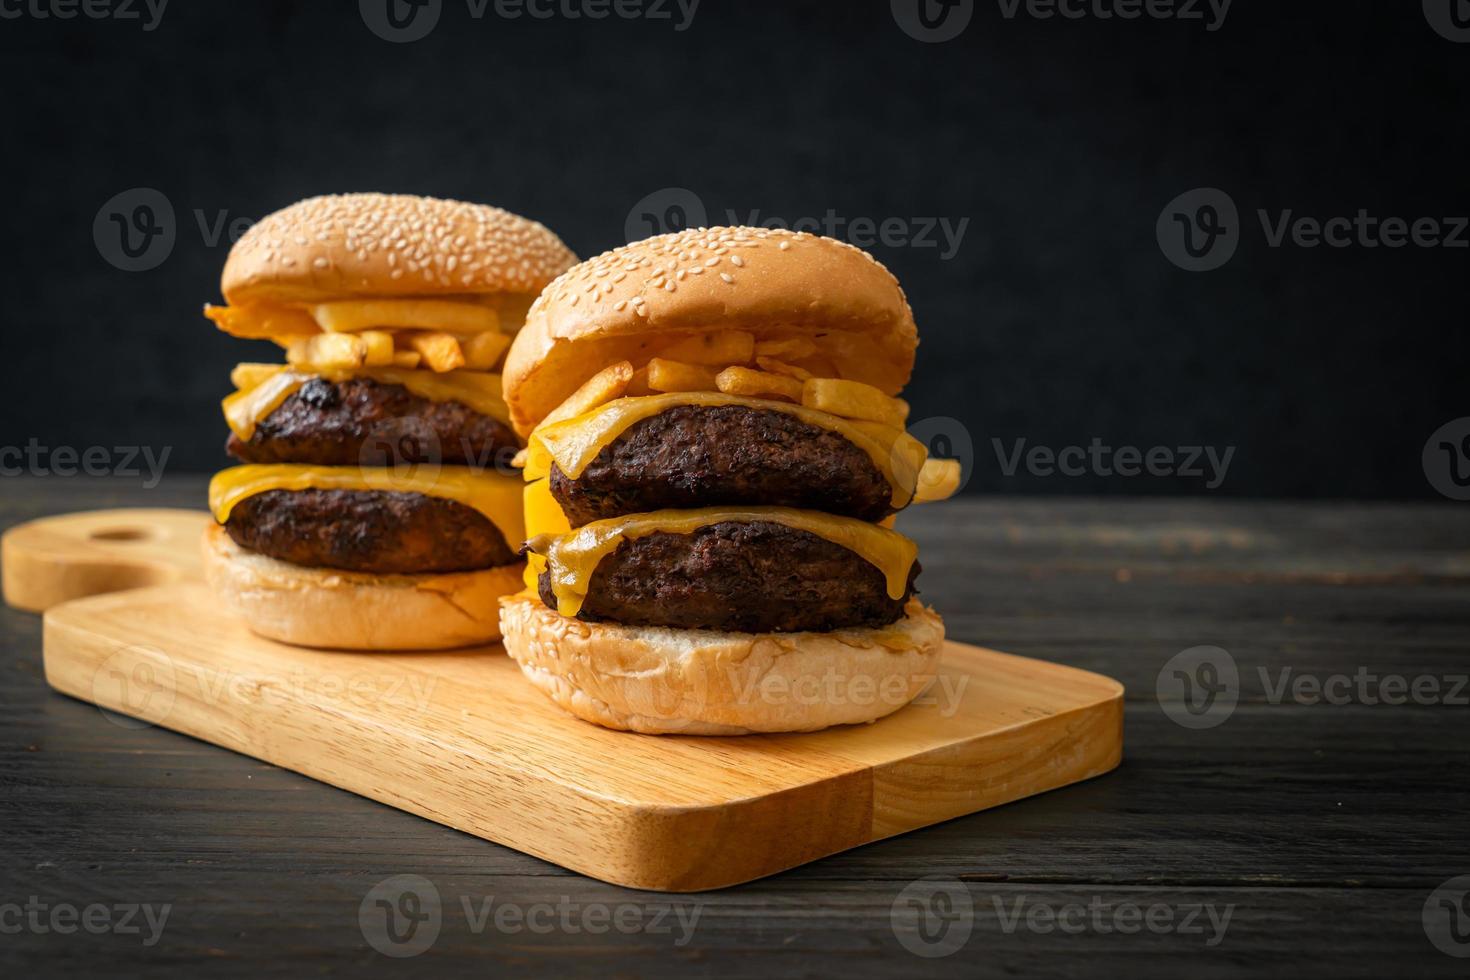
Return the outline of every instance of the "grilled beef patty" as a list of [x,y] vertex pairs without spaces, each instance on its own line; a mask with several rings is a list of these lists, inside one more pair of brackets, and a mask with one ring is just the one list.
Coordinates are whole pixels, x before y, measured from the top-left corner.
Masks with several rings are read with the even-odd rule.
[[[778,632],[883,626],[900,619],[921,567],[914,562],[903,598],[890,599],[883,573],[856,553],[808,532],[769,522],[720,522],[686,535],[661,532],[625,540],[599,563],[590,580],[588,592],[577,618],[589,621],[610,621],[630,625],[754,632]],[[538,580],[539,595],[548,608],[558,607],[546,572]]]
[[298,565],[383,574],[445,573],[480,569],[512,563],[518,558],[496,526],[480,512],[454,501],[408,492],[342,490],[271,490],[246,498],[235,505],[226,524],[226,531],[240,547]]
[[248,463],[300,463],[360,466],[435,463],[507,468],[519,445],[514,433],[505,423],[479,414],[458,401],[436,402],[415,396],[400,385],[382,383],[363,377],[334,382],[314,377],[287,398],[258,425],[248,442],[231,435],[225,448],[230,455]]
[[876,521],[893,512],[891,486],[868,454],[841,436],[780,411],[739,406],[679,406],[637,423],[599,453],[575,481],[553,464],[550,489],[574,527],[600,519],[661,509],[756,504],[787,506]]

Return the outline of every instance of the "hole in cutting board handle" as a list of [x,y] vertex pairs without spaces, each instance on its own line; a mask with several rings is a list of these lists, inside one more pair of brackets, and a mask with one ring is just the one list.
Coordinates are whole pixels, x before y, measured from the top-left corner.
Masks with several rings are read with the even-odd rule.
[[149,528],[139,527],[118,527],[116,528],[106,528],[93,531],[87,536],[93,540],[127,543],[147,540],[155,536],[155,532]]

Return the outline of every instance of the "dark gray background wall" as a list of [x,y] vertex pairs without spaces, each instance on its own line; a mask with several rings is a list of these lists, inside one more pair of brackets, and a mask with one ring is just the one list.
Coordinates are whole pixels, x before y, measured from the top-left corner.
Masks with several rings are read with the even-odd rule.
[[[996,0],[957,4],[946,27],[972,17],[956,39],[931,44],[909,36],[915,0],[816,3],[702,0],[689,23],[671,1],[667,19],[512,19],[445,0],[433,31],[411,44],[376,37],[356,2],[170,2],[152,31],[143,20],[37,17],[51,0],[4,0],[0,32],[6,235],[0,446],[170,446],[170,469],[205,470],[224,464],[218,407],[230,365],[270,351],[217,334],[197,311],[213,299],[233,224],[315,193],[367,189],[409,191],[495,203],[546,222],[585,257],[649,230],[644,212],[678,222],[682,203],[715,221],[836,216],[839,236],[889,229],[873,250],[906,284],[924,339],[910,393],[916,418],[953,417],[934,430],[975,445],[971,490],[1433,498],[1420,455],[1431,432],[1466,412],[1465,247],[1272,247],[1257,216],[1449,218],[1470,213],[1465,171],[1470,47],[1437,34],[1420,3],[1234,2],[1221,24],[1202,0],[1203,20],[1039,17]],[[1224,483],[1208,492],[1203,477],[1006,474],[994,448],[1087,446],[1095,437],[1110,446],[1235,448]],[[1236,252],[1213,272],[1185,272],[1166,257],[1155,227],[1170,200],[1200,186],[1221,189],[1240,213],[1216,244]],[[134,188],[155,188],[174,210],[172,251],[124,272],[105,202]],[[1198,200],[1174,210],[1199,219]]]

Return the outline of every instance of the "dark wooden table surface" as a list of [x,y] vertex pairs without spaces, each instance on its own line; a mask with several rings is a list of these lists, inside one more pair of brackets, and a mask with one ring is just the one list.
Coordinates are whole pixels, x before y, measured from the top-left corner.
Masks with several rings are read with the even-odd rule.
[[[1112,775],[830,858],[766,880],[711,894],[668,897],[613,887],[166,730],[119,727],[90,706],[49,691],[42,676],[40,616],[0,609],[0,861],[0,962],[6,975],[364,974],[390,970],[555,976],[722,975],[879,977],[1020,975],[1222,977],[1262,972],[1329,977],[1470,976],[1470,905],[1456,876],[1470,874],[1470,533],[1467,506],[1259,503],[1216,500],[968,500],[912,511],[905,529],[920,541],[925,569],[921,584],[956,638],[1107,673],[1128,686],[1126,760]],[[0,526],[52,513],[101,507],[199,505],[204,481],[179,477],[151,490],[115,481],[9,478],[0,481]],[[427,953],[390,960],[366,941],[358,910],[375,883],[402,873],[427,878],[442,899],[441,931]],[[1222,647],[1239,674],[1237,705],[1224,696],[1201,716],[1215,727],[1188,728],[1170,658],[1194,646]],[[169,913],[158,936],[140,906]],[[1319,682],[1332,697],[1311,704]]]

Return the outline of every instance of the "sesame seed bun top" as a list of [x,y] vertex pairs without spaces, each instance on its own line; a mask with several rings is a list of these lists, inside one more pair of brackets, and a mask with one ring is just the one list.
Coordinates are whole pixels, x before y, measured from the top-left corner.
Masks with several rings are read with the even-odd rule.
[[356,297],[504,293],[536,294],[577,259],[555,234],[541,224],[495,207],[418,196],[359,193],[314,197],[291,205],[255,223],[231,249],[222,276],[222,294],[231,305],[262,301],[307,302]]
[[524,436],[595,372],[623,358],[642,364],[664,343],[683,335],[738,328],[760,336],[799,335],[810,337],[843,377],[863,381],[894,395],[908,382],[918,337],[911,309],[895,277],[867,252],[840,241],[803,232],[751,227],[714,227],[662,235],[607,251],[566,271],[540,294],[507,356],[503,372],[505,396],[515,428]]

